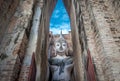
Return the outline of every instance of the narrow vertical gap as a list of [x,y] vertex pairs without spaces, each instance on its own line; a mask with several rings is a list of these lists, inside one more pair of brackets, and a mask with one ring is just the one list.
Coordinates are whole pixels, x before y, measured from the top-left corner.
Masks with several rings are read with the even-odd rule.
[[54,80],[56,81],[61,80],[70,81],[74,81],[73,78],[74,78],[73,75],[73,51],[71,38],[71,34],[70,19],[64,5],[62,0],[58,0],[56,5],[54,9],[50,19],[50,23],[49,28],[50,28],[49,35],[49,40],[48,55],[49,71],[49,81],[54,81]]

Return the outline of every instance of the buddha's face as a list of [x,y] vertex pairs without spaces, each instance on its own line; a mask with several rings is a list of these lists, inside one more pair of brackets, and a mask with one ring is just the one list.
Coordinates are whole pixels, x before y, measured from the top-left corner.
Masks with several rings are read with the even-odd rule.
[[62,40],[58,40],[60,41],[56,41],[55,45],[56,51],[60,52],[64,52],[67,48],[67,44],[66,41]]

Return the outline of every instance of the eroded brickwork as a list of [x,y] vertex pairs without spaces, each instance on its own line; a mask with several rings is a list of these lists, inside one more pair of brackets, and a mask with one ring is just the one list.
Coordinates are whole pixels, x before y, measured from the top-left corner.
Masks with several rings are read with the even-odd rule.
[[[119,12],[119,7],[118,9],[119,3],[119,1],[112,1],[101,0],[103,1],[97,0],[99,1],[91,0],[86,0],[86,2],[82,1],[81,1],[83,16],[87,37],[88,41],[88,45],[91,52],[92,57],[95,65],[97,77],[98,80],[103,81],[118,81],[120,80],[119,75],[120,70],[119,69],[120,62],[119,61],[120,59],[118,58],[119,56],[119,35],[120,37],[119,30],[119,24],[118,26],[119,18],[119,14],[116,12]],[[117,4],[116,5],[113,5],[113,4],[113,2]],[[117,40],[117,43],[114,42]],[[108,2],[112,3],[112,4],[108,4],[110,3]],[[116,13],[116,17],[115,15]]]
[[110,30],[111,30],[113,37],[113,38],[115,42],[118,47],[120,53],[120,13],[119,15],[120,11],[120,1],[118,0],[111,0],[113,1],[108,1],[107,7],[108,5],[110,8],[110,12],[112,15],[112,17],[108,18],[111,24]]
[[[71,21],[71,33],[73,45],[73,50],[75,54],[74,56],[75,60],[74,73],[76,80],[77,81],[88,81],[88,79],[86,75],[86,70],[85,68],[87,64],[87,52],[89,48],[90,52],[94,66],[97,81],[120,81],[120,57],[119,59],[120,53],[120,1],[118,0],[63,0],[64,3],[70,17]],[[35,58],[37,70],[36,77],[36,81],[47,81],[49,75],[48,74],[48,65],[47,60],[48,46],[49,24],[50,17],[56,3],[56,0],[8,0],[1,0],[0,3],[0,57],[0,81],[19,81],[17,80],[22,81],[27,81],[29,77],[28,73],[29,74],[32,58],[27,58],[31,54],[31,57],[33,53],[32,53],[26,54],[26,47],[28,42],[30,41],[29,38],[31,27],[34,6],[37,2],[35,4],[35,1],[41,1],[39,5],[41,9],[39,10],[41,11],[40,22],[38,32],[35,32],[38,38],[36,41],[35,45],[37,44],[35,52]],[[22,61],[26,59],[24,59],[25,55],[27,59],[28,60],[24,63],[22,71],[21,70],[21,69]],[[24,67],[26,63],[29,66]],[[20,72],[20,70],[22,74],[19,76]]]
[[12,17],[14,14],[19,3],[19,0],[7,0],[9,1],[5,0],[7,1],[1,0],[0,3],[0,29],[1,27],[0,32],[0,45],[2,40],[2,39],[4,35],[5,34],[7,33],[5,33],[8,28],[9,22],[12,21]]
[[[4,37],[1,42],[0,47],[0,55],[2,54],[7,55],[7,57],[3,59],[0,59],[0,80],[3,81],[14,81],[18,80],[19,75],[21,68],[22,62],[24,58],[26,46],[27,45],[29,30],[27,33],[27,29],[29,29],[30,21],[32,17],[32,10],[33,4],[33,0],[32,1],[26,0],[22,1],[21,0],[19,4],[18,3],[19,1],[17,0],[18,2],[14,1],[15,0],[10,0],[10,3],[6,4],[7,5],[12,5],[8,8],[14,7],[15,4],[17,7],[18,8],[13,8],[13,10],[9,11],[6,16],[10,16],[9,12],[10,13],[12,13],[11,17],[8,18],[13,20],[9,21],[9,25],[7,24],[8,20],[3,21],[1,22],[5,22],[1,24],[3,28],[7,29],[5,25],[9,26],[8,27],[8,31],[4,34]],[[3,1],[4,4],[7,1]],[[3,18],[4,20],[4,16],[0,16]],[[2,13],[2,12],[0,13],[1,15]],[[3,30],[2,30],[3,32],[5,31]],[[6,10],[8,9],[3,9]],[[4,5],[3,3],[2,5]]]

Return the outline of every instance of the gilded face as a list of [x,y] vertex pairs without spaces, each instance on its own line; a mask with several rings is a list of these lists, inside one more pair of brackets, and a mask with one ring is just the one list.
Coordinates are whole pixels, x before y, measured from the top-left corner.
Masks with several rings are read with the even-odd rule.
[[67,48],[67,43],[64,41],[57,41],[55,44],[56,51],[60,52],[64,52]]

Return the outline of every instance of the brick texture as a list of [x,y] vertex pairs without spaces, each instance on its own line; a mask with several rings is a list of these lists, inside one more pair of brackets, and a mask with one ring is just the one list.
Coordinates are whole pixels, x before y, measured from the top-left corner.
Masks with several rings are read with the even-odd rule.
[[[94,66],[95,72],[95,77],[97,81],[120,81],[120,27],[120,0],[63,0],[66,9],[70,17],[71,23],[71,34],[73,46],[74,56],[75,60],[73,61],[75,62],[74,69],[74,73],[76,80],[77,81],[87,81],[87,72],[85,67],[87,66],[87,59],[88,55],[87,51],[88,49],[90,50],[91,60]],[[29,76],[29,72],[32,58],[29,58],[29,66],[25,66],[23,62],[26,53],[27,43],[30,41],[29,38],[31,27],[34,6],[37,2],[37,0],[4,0],[0,0],[0,81],[18,81],[18,79],[21,81],[27,81]],[[38,34],[37,45],[35,53],[35,59],[37,71],[36,76],[37,77],[36,81],[47,81],[49,71],[48,70],[48,64],[47,60],[48,46],[49,24],[50,17],[52,13],[56,3],[56,0],[38,0],[40,3],[39,5],[41,9],[41,14],[39,27]],[[21,71],[21,66],[22,66],[24,67]]]

